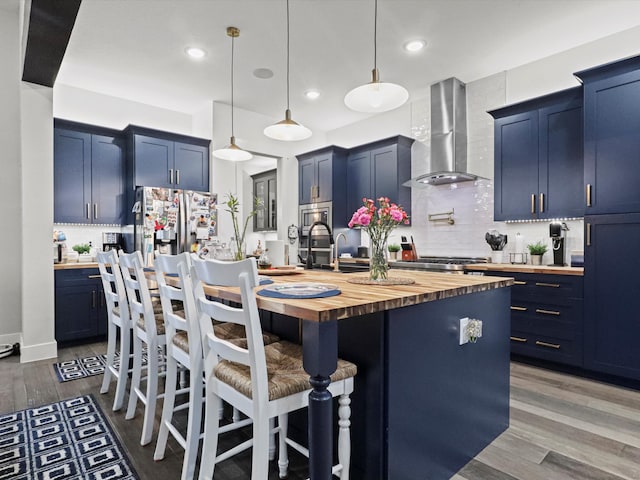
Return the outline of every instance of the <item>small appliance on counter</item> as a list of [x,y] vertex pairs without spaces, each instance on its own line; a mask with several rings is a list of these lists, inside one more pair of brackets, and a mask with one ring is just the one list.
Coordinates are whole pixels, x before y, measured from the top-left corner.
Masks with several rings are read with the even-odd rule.
[[550,236],[552,240],[553,262],[550,266],[566,266],[566,250],[564,232],[569,230],[569,229],[565,222],[552,222],[550,225]]
[[122,234],[115,232],[106,232],[102,234],[102,251],[118,250],[123,248]]
[[66,243],[66,236],[63,231],[54,230],[53,235],[53,264],[65,263],[67,261],[67,257],[68,253]]

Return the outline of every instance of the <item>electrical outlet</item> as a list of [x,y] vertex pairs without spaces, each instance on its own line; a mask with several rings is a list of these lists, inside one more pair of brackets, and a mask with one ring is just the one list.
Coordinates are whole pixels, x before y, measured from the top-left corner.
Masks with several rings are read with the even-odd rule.
[[469,342],[468,330],[467,329],[470,319],[467,317],[459,319],[459,345],[461,345],[465,344]]

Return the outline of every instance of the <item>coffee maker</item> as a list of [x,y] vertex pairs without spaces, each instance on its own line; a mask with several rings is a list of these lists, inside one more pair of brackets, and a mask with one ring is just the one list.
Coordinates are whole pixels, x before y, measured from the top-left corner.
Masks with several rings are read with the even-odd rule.
[[552,240],[553,264],[549,266],[566,266],[565,260],[566,254],[566,249],[564,232],[568,230],[566,223],[562,222],[554,222],[550,224],[550,236]]
[[102,250],[106,252],[113,249],[117,251],[123,248],[122,237],[122,233],[112,232],[106,232],[102,234],[103,245],[102,243]]

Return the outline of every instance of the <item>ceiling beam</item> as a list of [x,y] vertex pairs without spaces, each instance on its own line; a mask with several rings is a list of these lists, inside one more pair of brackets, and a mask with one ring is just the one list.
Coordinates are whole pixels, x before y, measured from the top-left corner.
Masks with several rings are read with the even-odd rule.
[[53,87],[69,41],[81,2],[81,0],[31,0],[28,31],[22,80],[49,87]]

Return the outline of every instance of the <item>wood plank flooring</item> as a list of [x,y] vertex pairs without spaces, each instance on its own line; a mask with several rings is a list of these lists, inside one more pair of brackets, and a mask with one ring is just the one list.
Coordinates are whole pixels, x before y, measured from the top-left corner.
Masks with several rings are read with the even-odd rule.
[[[640,392],[519,363],[511,362],[511,427],[451,478],[459,480],[640,480]],[[115,383],[108,394],[100,395],[101,375],[63,383],[58,382],[52,367],[53,360],[23,364],[15,356],[0,360],[0,414],[45,404],[92,392],[118,434],[141,479],[180,478],[182,449],[170,439],[164,461],[153,462],[154,443],[144,447],[139,445],[141,407],[134,420],[124,421],[124,411],[111,412]],[[244,480],[250,478],[250,451],[223,463],[216,470],[216,480]],[[59,361],[106,352],[105,342],[59,349]],[[291,480],[307,478],[306,459],[291,451]],[[278,479],[276,462],[272,462],[269,479]],[[237,439],[250,435],[250,429],[235,434]],[[415,479],[439,480],[417,473]]]

